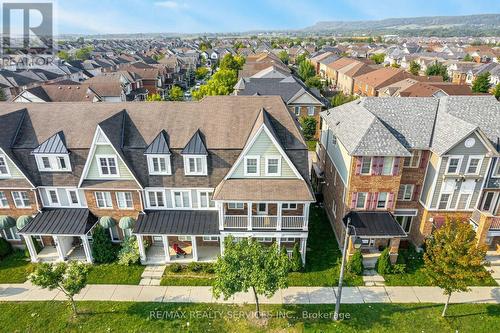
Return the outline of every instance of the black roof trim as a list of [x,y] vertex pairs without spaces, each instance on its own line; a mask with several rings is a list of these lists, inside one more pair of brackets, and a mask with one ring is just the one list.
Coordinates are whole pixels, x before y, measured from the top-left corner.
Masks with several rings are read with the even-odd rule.
[[386,211],[352,211],[345,215],[343,219],[344,225],[346,225],[349,218],[352,219],[350,225],[355,226],[356,235],[362,237],[372,236],[383,237],[406,237],[407,235],[391,213]]
[[37,214],[33,220],[20,230],[20,234],[45,235],[84,235],[88,233],[98,220],[87,208],[73,208],[69,209],[52,209],[43,211]]
[[158,211],[150,211],[140,215],[134,228],[134,233],[146,235],[219,235],[218,215],[218,211],[212,210],[160,210]]

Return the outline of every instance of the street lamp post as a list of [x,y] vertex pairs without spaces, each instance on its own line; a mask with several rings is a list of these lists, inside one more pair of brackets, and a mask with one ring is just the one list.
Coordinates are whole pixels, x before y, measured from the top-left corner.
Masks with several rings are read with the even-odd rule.
[[338,288],[334,316],[334,320],[337,321],[339,320],[339,311],[342,291],[343,277],[344,275],[345,265],[347,254],[347,248],[350,236],[349,232],[349,228],[352,227],[354,231],[355,240],[354,241],[354,247],[359,250],[361,243],[356,234],[356,230],[354,226],[350,225],[352,219],[348,218],[347,220],[345,236],[343,248],[343,253],[340,274]]

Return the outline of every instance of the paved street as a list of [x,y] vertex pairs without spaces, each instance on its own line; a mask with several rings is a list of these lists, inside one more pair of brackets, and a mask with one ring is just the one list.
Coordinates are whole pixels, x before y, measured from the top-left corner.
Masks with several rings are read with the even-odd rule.
[[[160,302],[226,303],[240,304],[253,302],[253,295],[249,293],[241,293],[226,301],[213,298],[210,287],[167,286],[97,285],[89,285],[75,298],[78,300]],[[392,287],[386,286],[362,287],[344,287],[342,295],[342,303],[442,303],[446,300],[440,289],[436,287]],[[279,291],[271,298],[261,298],[261,302],[265,304],[316,304],[335,303],[336,288],[328,287],[291,287]],[[38,288],[28,283],[22,284],[0,284],[0,301],[24,301],[65,300],[65,295],[55,290],[51,291]],[[451,299],[452,303],[500,303],[500,287],[472,287],[471,292],[454,294]]]

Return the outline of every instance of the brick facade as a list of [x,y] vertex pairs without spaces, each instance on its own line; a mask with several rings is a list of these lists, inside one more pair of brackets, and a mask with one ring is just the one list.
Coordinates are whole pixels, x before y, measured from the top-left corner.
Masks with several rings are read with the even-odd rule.
[[[314,106],[314,117],[317,123],[316,124],[315,140],[319,139],[321,122],[320,115],[321,110],[321,106]],[[291,105],[289,105],[289,109],[292,114],[299,120],[299,123],[302,117],[307,117],[308,115],[308,106],[300,106],[300,112],[298,116],[295,110],[295,106]]]
[[[109,216],[113,218],[118,222],[120,218],[125,217],[132,217],[136,219],[141,211],[142,211],[140,195],[138,191],[134,190],[127,191],[127,190],[122,191],[106,190],[84,190],[88,208],[92,213],[98,217]],[[132,195],[133,209],[118,209],[116,194],[118,192],[130,192]],[[95,192],[110,192],[112,200],[113,207],[108,209],[102,208],[98,208],[96,201]]]

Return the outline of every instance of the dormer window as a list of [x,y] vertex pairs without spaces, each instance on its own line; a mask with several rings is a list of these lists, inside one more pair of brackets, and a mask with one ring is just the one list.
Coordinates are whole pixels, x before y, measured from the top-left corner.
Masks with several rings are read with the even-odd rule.
[[206,160],[206,156],[200,156],[194,155],[196,156],[184,156],[184,162],[185,174],[188,175],[206,175],[207,173]]
[[147,156],[148,162],[149,175],[171,175],[170,159],[170,155],[149,155]]
[[183,154],[185,175],[207,175],[207,159],[208,153],[200,131],[198,129],[181,152],[182,156]]
[[245,176],[259,176],[260,174],[259,166],[260,162],[260,157],[258,156],[245,156],[244,161],[244,171]]
[[117,160],[116,156],[112,155],[98,155],[96,157],[98,164],[99,175],[102,177],[117,177],[119,176]]
[[4,155],[0,155],[0,177],[2,177],[9,176],[10,174],[9,169],[7,165],[7,161],[5,156]]
[[69,155],[44,155],[36,154],[35,157],[38,167],[39,171],[46,172],[67,172],[71,171],[69,157]]
[[266,161],[265,169],[266,167],[266,176],[280,176],[281,174],[281,156],[266,156],[265,163]]

